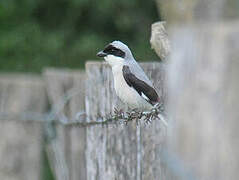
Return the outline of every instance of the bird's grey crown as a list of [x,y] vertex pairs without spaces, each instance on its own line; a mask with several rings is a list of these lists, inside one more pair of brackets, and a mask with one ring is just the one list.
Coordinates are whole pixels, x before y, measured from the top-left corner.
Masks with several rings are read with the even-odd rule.
[[127,51],[131,51],[130,50],[127,45],[120,41],[116,40],[110,43],[110,44],[119,49]]
[[141,80],[145,81],[147,83],[151,86],[152,86],[152,83],[145,74],[141,67],[139,65],[134,58],[128,46],[120,41],[113,41],[113,42],[109,44],[123,51],[124,53],[125,51],[125,55],[124,59],[125,61],[124,63],[130,67],[130,71],[138,78]]
[[122,42],[120,41],[114,41],[110,43],[111,45],[118,49],[119,49],[125,53],[125,57],[123,58],[128,59],[132,59],[133,57],[133,56],[128,46]]
[[113,55],[118,57],[125,58],[125,52],[117,48],[110,44],[108,44],[104,49],[102,54],[102,51],[98,53],[101,55],[101,53],[103,57],[109,55]]

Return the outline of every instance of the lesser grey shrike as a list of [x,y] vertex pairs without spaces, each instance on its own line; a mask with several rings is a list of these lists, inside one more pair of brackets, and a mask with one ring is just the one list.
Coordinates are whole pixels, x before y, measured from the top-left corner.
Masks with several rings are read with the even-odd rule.
[[97,56],[104,57],[105,61],[108,62],[112,69],[114,82],[114,88],[118,97],[131,108],[136,108],[142,110],[151,110],[154,105],[160,101],[160,99],[155,89],[154,88],[152,83],[139,65],[134,58],[128,46],[123,43],[119,41],[114,41],[109,44],[101,51],[97,53]]

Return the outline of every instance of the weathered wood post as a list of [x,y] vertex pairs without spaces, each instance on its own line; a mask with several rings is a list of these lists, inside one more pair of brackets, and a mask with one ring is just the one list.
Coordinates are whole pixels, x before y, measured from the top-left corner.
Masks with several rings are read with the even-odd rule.
[[[1,74],[0,77],[0,148],[0,179],[5,180],[9,179],[14,180],[40,180],[41,176],[40,174],[42,166],[42,154],[43,144],[42,139],[43,135],[42,124],[36,120],[39,116],[36,114],[46,113],[47,101],[44,83],[40,77],[32,75],[10,74]],[[29,121],[24,121],[24,119],[28,119]]]
[[[136,122],[129,123],[126,127],[125,125],[111,126],[95,126],[87,128],[87,143],[86,156],[87,180],[100,179],[104,180],[109,179],[138,179],[165,179],[160,157],[160,151],[163,146],[166,132],[165,127],[158,121],[156,121],[145,127],[143,123],[137,127]],[[113,113],[115,107],[126,109],[125,107],[116,96],[113,86],[113,82],[111,68],[104,63],[96,62],[88,62],[86,65],[87,84],[86,85],[86,104],[87,122],[96,121],[101,121],[101,117],[105,117],[111,113]],[[153,81],[160,95],[162,96],[162,89],[163,83],[162,68],[160,63],[145,63],[141,64],[145,71]]]
[[237,13],[231,11],[235,8],[231,8],[232,6],[236,7],[236,1],[232,2],[233,0],[229,3],[229,1],[223,0],[217,0],[213,1],[209,0],[180,0],[182,1],[174,0],[168,0],[167,2],[163,0],[156,0],[157,5],[159,12],[166,21],[170,24],[177,22],[184,23],[189,23],[201,21],[201,22],[210,21],[208,22],[215,21],[220,21],[225,14],[225,12],[229,12],[231,16],[235,16],[236,14]]
[[[238,159],[239,143],[235,141],[239,136],[238,131],[234,129],[238,124],[238,110],[234,107],[237,107],[239,97],[237,92],[238,88],[237,78],[239,65],[237,52],[239,47],[237,35],[239,30],[238,22],[225,22],[231,12],[237,8],[233,7],[230,12],[225,10],[229,7],[229,2],[224,0],[214,1],[186,1],[178,2],[171,0],[167,3],[157,0],[165,18],[172,24],[176,22],[173,26],[169,27],[172,47],[171,55],[167,70],[167,82],[168,92],[167,111],[170,117],[169,135],[168,141],[169,149],[182,162],[180,167],[171,168],[171,175],[170,179],[237,179],[239,162]],[[187,171],[180,172],[179,168]],[[180,25],[176,23],[180,21]]]
[[160,21],[152,24],[151,29],[151,35],[150,42],[152,49],[154,49],[157,54],[160,58],[161,60],[165,60],[169,56],[171,49],[169,40],[168,36],[168,32],[167,32],[165,27],[166,23],[165,21]]
[[168,179],[200,179],[204,180],[211,179],[237,179],[239,174],[237,170],[239,166],[238,156],[239,148],[239,144],[236,140],[239,136],[238,131],[234,129],[238,124],[238,77],[238,50],[239,45],[237,36],[239,29],[238,16],[239,18],[237,2],[239,1],[233,0],[228,1],[224,0],[209,1],[211,0],[196,0],[192,1],[184,0],[180,1],[174,0],[170,0],[166,3],[161,0],[157,0],[158,7],[161,14],[170,26],[168,26],[172,47],[171,56],[168,61],[167,76],[168,98],[166,107],[170,118],[169,121],[168,141],[169,149],[181,162],[180,166],[169,167],[172,176]]
[[224,179],[238,179],[238,168],[239,164],[238,157],[239,148],[238,131],[234,128],[238,126],[238,119],[239,115],[238,106],[239,97],[238,92],[238,73],[239,63],[237,34],[239,33],[239,23],[224,23],[220,24],[216,23],[192,25],[175,28],[171,33],[172,41],[172,54],[169,65],[168,72],[168,111],[171,117],[170,121],[172,129],[168,140],[170,149],[182,160],[184,166],[189,168],[188,170],[193,174],[195,178],[206,180],[213,179],[223,180]]
[[85,73],[81,71],[75,71],[64,69],[61,70],[49,68],[44,71],[44,75],[47,86],[48,97],[49,97],[52,107],[56,116],[55,118],[58,122],[58,124],[53,124],[52,131],[56,131],[56,138],[51,139],[47,147],[51,164],[55,174],[55,176],[58,180],[62,179],[63,180],[86,180],[85,157],[85,144],[86,132],[85,128],[76,126],[68,126],[67,123],[82,122],[86,119],[83,113],[85,110],[84,104],[85,88]]

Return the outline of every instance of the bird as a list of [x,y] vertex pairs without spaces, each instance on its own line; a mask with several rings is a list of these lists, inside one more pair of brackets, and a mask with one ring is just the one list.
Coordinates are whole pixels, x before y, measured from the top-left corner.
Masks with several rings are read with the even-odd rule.
[[114,41],[105,46],[105,48],[97,53],[97,57],[103,57],[104,59],[111,67],[113,75],[114,87],[116,94],[123,103],[125,103],[129,108],[143,110],[151,110],[155,104],[159,103],[160,99],[152,83],[147,76],[143,70],[134,58],[131,51],[127,45],[120,41]]

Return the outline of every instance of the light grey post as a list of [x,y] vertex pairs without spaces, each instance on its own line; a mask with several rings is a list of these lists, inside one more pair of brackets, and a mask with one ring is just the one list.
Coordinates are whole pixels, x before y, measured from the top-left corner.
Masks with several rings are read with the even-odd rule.
[[39,114],[46,112],[47,102],[44,83],[40,77],[32,75],[14,74],[1,74],[0,77],[0,163],[0,179],[5,180],[11,179],[12,180],[40,180],[40,175],[42,166],[42,155],[43,143],[42,138],[43,136],[42,123],[36,120],[43,120]]

